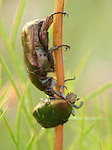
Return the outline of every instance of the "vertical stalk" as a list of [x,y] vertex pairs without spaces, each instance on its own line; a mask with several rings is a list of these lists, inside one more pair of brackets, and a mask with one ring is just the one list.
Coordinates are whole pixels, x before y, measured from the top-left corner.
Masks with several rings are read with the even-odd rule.
[[[57,81],[56,86],[56,90],[59,91],[59,87],[60,85],[64,85],[64,75],[63,58],[62,47],[61,47],[56,51],[54,53],[55,65],[56,71],[55,76]],[[62,45],[62,27],[63,15],[61,14],[57,14],[59,15],[55,15],[53,21],[53,46],[60,45]],[[63,148],[63,127],[64,126],[60,125],[54,128],[54,150],[62,150]],[[55,0],[55,5],[54,12],[59,12],[57,11],[63,12],[64,2],[64,0]]]

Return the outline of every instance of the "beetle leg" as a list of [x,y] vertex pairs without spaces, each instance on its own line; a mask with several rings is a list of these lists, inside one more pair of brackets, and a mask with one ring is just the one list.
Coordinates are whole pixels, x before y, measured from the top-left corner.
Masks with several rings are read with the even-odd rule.
[[53,100],[60,100],[60,98],[56,97],[51,97],[48,99]]
[[48,15],[45,21],[44,20],[40,31],[40,32],[39,36],[40,40],[46,49],[48,49],[48,34],[47,30],[48,30],[53,21],[53,16],[56,14],[60,14],[69,15],[65,12],[56,12],[54,13],[49,16]]
[[53,16],[57,14],[63,14],[68,16],[68,13],[64,12],[56,12],[54,13],[49,16],[48,15],[45,21],[44,21],[41,28],[41,33],[43,31],[47,31],[52,23],[53,21]]
[[65,79],[64,82],[72,80],[75,80],[76,79],[75,75],[74,77],[69,79]]
[[62,85],[59,87],[59,91],[60,93],[62,98],[65,99],[65,97],[62,91],[62,88],[66,88],[67,90],[67,87]]
[[60,13],[68,16],[68,13],[66,12],[56,12],[52,13],[49,17],[52,17],[53,19],[53,16]]
[[66,51],[71,48],[69,47],[71,46],[64,44],[61,45],[53,47],[48,50],[48,53],[52,53],[53,51],[58,50],[58,48],[62,47],[63,46],[67,47],[66,48],[65,52]]
[[57,97],[51,97],[48,99],[53,100],[57,99]]
[[48,88],[47,90],[46,88],[46,94],[52,97],[54,96],[54,94],[60,97],[62,97],[57,91],[52,88]]
[[74,104],[73,103],[73,107],[75,107],[77,109],[81,108],[83,104],[83,102],[81,102],[79,106],[78,106]]
[[72,106],[72,115],[75,116],[75,112]]
[[54,93],[55,94],[60,97],[62,97],[56,90],[52,89]]
[[60,97],[62,96],[58,93],[58,92],[53,89],[53,88],[55,85],[55,79],[52,77],[48,77],[46,81],[47,81],[46,84],[47,82],[45,93],[50,96],[54,96],[54,94],[55,94]]
[[45,31],[41,31],[39,36],[40,38],[41,43],[42,43],[46,50],[48,50],[48,33],[45,29]]

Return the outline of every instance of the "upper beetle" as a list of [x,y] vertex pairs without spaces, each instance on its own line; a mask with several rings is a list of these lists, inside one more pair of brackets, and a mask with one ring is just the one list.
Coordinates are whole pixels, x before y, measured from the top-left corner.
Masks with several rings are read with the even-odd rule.
[[54,61],[52,53],[53,51],[58,49],[60,47],[65,46],[67,50],[69,48],[71,48],[67,45],[61,45],[53,47],[49,49],[48,48],[48,30],[53,21],[53,16],[57,14],[62,14],[67,15],[67,13],[65,12],[55,12],[49,16],[44,20],[36,20],[26,23],[22,30],[22,44],[24,51],[24,60],[28,75],[30,79],[35,86],[42,91],[43,91],[50,96],[53,96],[55,92],[55,94],[57,94],[55,90],[53,88],[55,84],[55,81],[53,77],[47,77],[47,73],[50,72],[54,72],[55,70],[54,65]]
[[34,109],[33,111],[33,115],[34,117],[41,126],[45,128],[49,128],[54,127],[60,124],[62,124],[62,125],[67,122],[70,115],[73,114],[74,117],[75,113],[73,107],[77,108],[78,110],[83,104],[83,102],[81,102],[79,106],[75,105],[75,102],[80,99],[76,97],[78,96],[73,93],[68,93],[66,97],[63,94],[61,90],[61,89],[63,86],[60,87],[60,92],[61,96],[60,98],[54,97],[53,97],[49,99],[42,99],[42,102],[37,105]]

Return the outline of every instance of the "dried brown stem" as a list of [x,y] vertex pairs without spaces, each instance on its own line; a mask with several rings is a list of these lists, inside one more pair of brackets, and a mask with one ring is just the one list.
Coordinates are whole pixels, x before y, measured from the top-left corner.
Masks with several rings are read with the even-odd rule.
[[[63,58],[62,47],[60,47],[59,50],[54,52],[55,65],[56,71],[55,76],[57,80],[56,86],[56,90],[59,91],[59,87],[60,85],[64,85],[64,75]],[[61,14],[57,14],[59,15],[55,15],[53,21],[53,46],[62,45],[62,23],[63,15]],[[63,148],[63,127],[64,126],[60,125],[54,128],[54,150],[62,150]],[[64,4],[64,0],[55,0],[55,5],[54,12],[63,12]]]

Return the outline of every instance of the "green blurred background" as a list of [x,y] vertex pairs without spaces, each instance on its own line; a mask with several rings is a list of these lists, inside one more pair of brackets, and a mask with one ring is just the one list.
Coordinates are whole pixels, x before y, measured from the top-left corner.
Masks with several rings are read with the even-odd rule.
[[[71,46],[70,51],[63,53],[64,57],[64,62],[65,78],[69,78],[74,76],[77,67],[82,57],[87,53],[87,58],[83,65],[83,66],[75,81],[67,83],[68,91],[74,91],[77,95],[83,99],[95,90],[108,82],[112,80],[112,0],[66,0],[64,9],[69,15],[69,17],[63,17],[63,43]],[[112,88],[109,88],[103,92],[89,101],[85,103],[84,113],[82,109],[76,111],[76,119],[72,117],[69,122],[64,125],[64,150],[79,150],[112,150],[112,128],[111,106]],[[30,84],[29,92],[32,105],[32,109],[27,111],[30,112],[36,104],[40,102],[40,98],[47,96],[42,92],[41,92],[28,82],[28,79],[25,67],[24,68],[23,51],[21,44],[21,32],[22,28],[26,22],[36,19],[44,19],[53,12],[54,8],[54,1],[50,0],[27,0],[17,34],[16,42],[14,47],[14,51],[19,61],[19,66],[24,77],[26,83]],[[3,68],[1,76],[2,80],[0,96],[8,85],[9,87],[6,97],[10,96],[7,104],[9,108],[6,114],[6,117],[11,128],[15,136],[16,136],[15,126],[16,122],[16,117],[18,109],[19,103],[17,97],[13,88]],[[1,0],[0,2],[1,16],[3,24],[5,28],[10,41],[13,23],[20,0]],[[41,150],[52,149],[53,145],[53,129],[42,130],[39,124],[38,125],[31,115],[31,118],[35,127],[35,134],[42,134],[38,141],[34,140],[31,149],[37,149]],[[14,81],[20,93],[23,93],[25,86],[23,86],[15,70],[13,63],[1,36],[0,41],[0,54],[4,59],[10,71]],[[16,148],[12,141],[7,129],[2,120],[0,123],[0,150],[15,150]],[[32,132],[22,112],[21,114],[20,133],[20,150],[24,149],[29,140],[31,136]],[[50,29],[49,42],[51,48],[52,45],[52,26]],[[25,97],[25,104],[27,109],[28,102],[27,97]],[[84,134],[89,127],[91,129],[86,134],[82,136],[82,131]],[[81,122],[81,115],[83,119],[83,114],[86,118]]]

